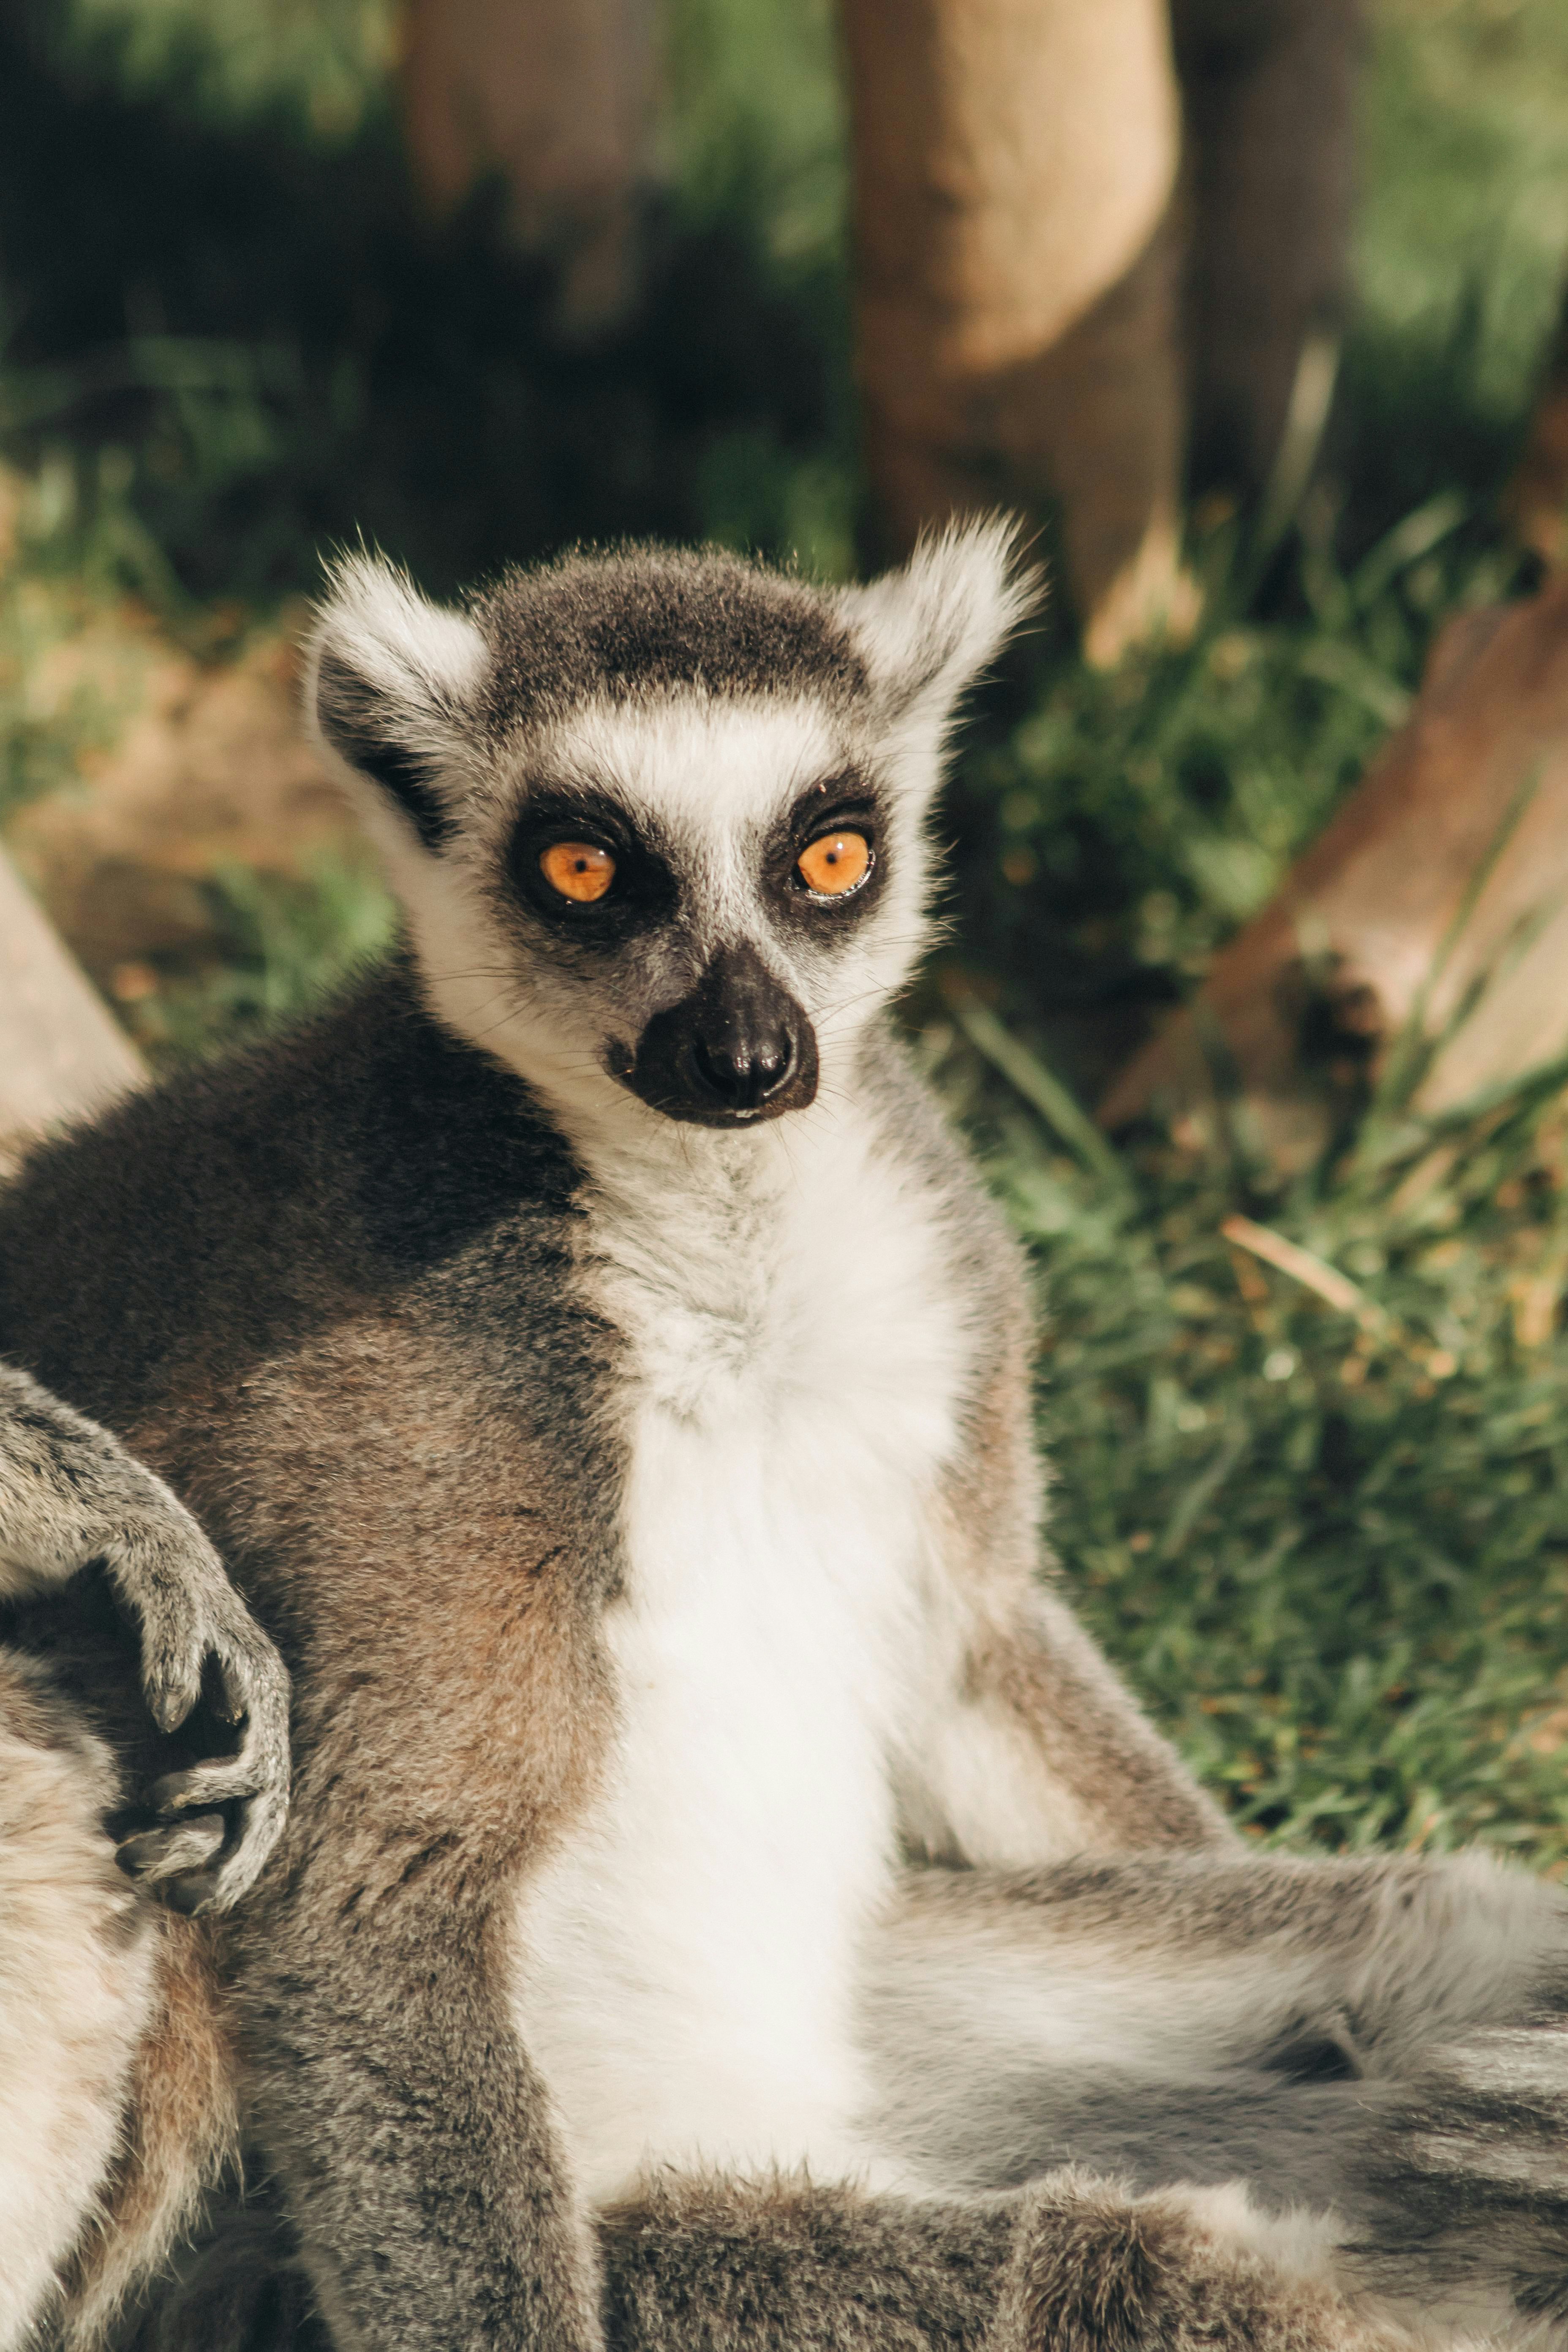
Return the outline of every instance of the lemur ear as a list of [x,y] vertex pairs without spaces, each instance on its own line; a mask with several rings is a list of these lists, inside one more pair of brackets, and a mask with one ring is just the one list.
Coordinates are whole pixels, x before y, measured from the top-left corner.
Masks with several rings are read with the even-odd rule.
[[864,586],[839,592],[838,607],[863,654],[889,719],[942,725],[960,696],[997,653],[1019,623],[1038,605],[1043,591],[1042,575],[1020,562],[1021,525],[1013,518],[994,516],[954,525],[922,539],[907,565]]
[[487,658],[484,640],[470,620],[425,599],[403,572],[382,558],[357,553],[334,565],[309,646],[307,708],[321,742],[360,780],[368,780],[381,803],[396,810],[428,852],[438,851],[455,830],[455,818],[443,782],[466,730],[464,725]]

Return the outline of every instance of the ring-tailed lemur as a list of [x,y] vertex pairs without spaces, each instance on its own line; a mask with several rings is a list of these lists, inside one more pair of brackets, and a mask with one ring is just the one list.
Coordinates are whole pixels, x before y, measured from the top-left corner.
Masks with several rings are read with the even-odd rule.
[[[1326,2352],[1406,2340],[1365,2299],[1380,2294],[1431,2328],[1568,2315],[1568,1911],[1559,1892],[1468,1861],[1305,1864],[1247,1851],[1131,1703],[1039,1569],[1023,1264],[897,1042],[887,1014],[926,937],[927,823],[953,705],[1025,604],[998,527],[954,532],[872,587],[823,591],[720,554],[574,557],[442,612],[377,561],[342,565],[315,635],[312,710],[406,908],[405,951],[324,1015],[217,1068],[176,1078],[38,1156],[0,1212],[0,1345],[139,1450],[199,1512],[295,1675],[295,1797],[278,1853],[239,1915],[184,1930],[211,1958],[249,2132],[327,2337],[339,2352]],[[263,2340],[243,2294],[201,2288],[194,2321],[165,2305],[149,2342],[237,2347]],[[165,2051],[141,2092],[150,2134],[201,2109],[178,2050]],[[130,2209],[110,2224],[151,2265],[159,2234]]]
[[[272,1646],[245,1611],[205,1538],[169,1489],[111,1438],[14,1369],[0,1363],[0,1601],[9,1613],[74,1584],[92,1568],[140,1630],[141,1692],[157,1730],[168,1738],[190,1723],[204,1695],[214,1715],[244,1727],[236,1754],[163,1771],[145,1815],[130,1809],[109,1750],[58,1680],[15,1647],[0,1646],[0,2349],[23,2342],[84,2237],[122,2142],[139,2053],[163,2026],[169,1988],[158,1982],[158,1922],[128,1879],[186,1913],[234,1904],[263,1868],[288,1802],[287,1676]],[[157,2184],[168,2222],[187,2221],[201,2167],[177,2161]],[[97,2264],[99,2299],[112,2305],[113,2261]]]

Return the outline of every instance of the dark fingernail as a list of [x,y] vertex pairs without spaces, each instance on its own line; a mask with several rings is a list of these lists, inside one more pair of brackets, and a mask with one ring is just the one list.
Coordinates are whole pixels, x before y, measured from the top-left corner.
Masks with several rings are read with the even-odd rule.
[[215,1652],[209,1652],[204,1670],[203,1695],[210,1713],[223,1722],[231,1724],[237,1720],[235,1699],[229,1688],[228,1675],[224,1660]]
[[206,1801],[198,1791],[182,1788],[184,1774],[164,1776],[154,1783],[150,1792],[150,1801],[157,1812],[181,1816],[190,1808],[203,1805]]
[[117,1865],[128,1875],[140,1876],[164,1858],[167,1851],[166,1832],[152,1830],[125,1840],[120,1844],[115,1856]]

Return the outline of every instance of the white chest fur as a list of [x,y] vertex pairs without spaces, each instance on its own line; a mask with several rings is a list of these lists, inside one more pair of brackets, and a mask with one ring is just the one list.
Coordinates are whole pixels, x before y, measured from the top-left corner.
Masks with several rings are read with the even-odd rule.
[[593,1218],[602,1304],[628,1339],[630,1459],[625,1513],[627,1589],[605,1624],[621,1695],[619,1746],[602,1799],[522,1897],[519,2022],[549,2087],[581,2187],[603,2202],[651,2162],[807,2165],[820,2178],[862,2168],[855,2121],[867,2102],[851,2021],[859,1936],[886,1888],[896,1843],[889,1767],[921,1678],[919,1631],[927,1571],[924,1502],[951,1447],[965,1342],[928,1202],[846,1118],[780,1140],[754,1136],[744,1183],[721,1157],[649,1211],[607,1193]]

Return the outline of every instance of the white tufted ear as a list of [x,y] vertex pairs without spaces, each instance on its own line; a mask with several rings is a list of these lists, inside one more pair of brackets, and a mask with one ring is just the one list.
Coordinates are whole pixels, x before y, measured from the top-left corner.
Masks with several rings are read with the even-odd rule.
[[319,739],[361,788],[369,783],[376,802],[413,832],[426,851],[437,852],[455,829],[450,794],[443,782],[472,726],[471,702],[485,669],[488,651],[480,633],[467,617],[430,603],[386,560],[363,553],[344,558],[332,568],[308,649],[307,709]]
[[942,728],[961,696],[1042,598],[1042,575],[1019,562],[1020,524],[1013,518],[993,516],[954,525],[922,539],[907,565],[866,585],[838,592],[837,607],[865,659],[890,721]]

